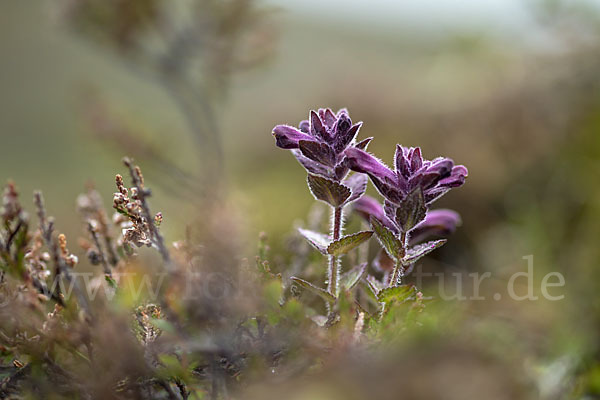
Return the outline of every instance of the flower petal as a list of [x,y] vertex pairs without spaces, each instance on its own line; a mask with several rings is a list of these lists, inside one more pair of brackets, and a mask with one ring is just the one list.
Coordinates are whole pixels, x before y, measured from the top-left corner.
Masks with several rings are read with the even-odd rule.
[[445,187],[450,188],[459,187],[465,183],[465,179],[468,175],[468,169],[462,165],[458,165],[453,167],[451,172],[449,176],[439,181],[439,185]]
[[451,173],[454,166],[454,161],[448,158],[444,158],[440,157],[432,161],[431,165],[428,167],[427,172],[434,172],[439,174],[441,179],[448,177]]
[[307,134],[302,132],[296,128],[290,126],[284,125],[277,125],[273,130],[273,136],[275,137],[277,146],[284,149],[294,149],[298,148],[298,142],[301,140],[315,141],[313,137]]
[[396,182],[396,176],[393,171],[388,168],[388,167],[375,157],[368,153],[359,149],[350,147],[345,152],[347,159],[351,169],[357,172],[367,173],[369,176],[374,177],[380,180],[384,180],[387,179],[392,182]]
[[370,217],[372,216],[381,222],[385,226],[389,229],[398,234],[398,228],[384,215],[383,209],[381,205],[377,200],[370,196],[364,195],[353,204],[353,209],[367,221],[369,221]]
[[350,147],[345,151],[346,157],[346,161],[351,169],[357,172],[366,173],[371,179],[374,185],[383,196],[393,202],[399,202],[403,197],[399,187],[396,174],[375,157],[368,153],[354,147]]
[[426,218],[411,231],[409,240],[411,245],[419,242],[431,236],[447,236],[453,233],[461,223],[461,219],[459,214],[452,210],[446,209],[437,209],[428,212]]
[[310,134],[310,124],[308,120],[304,120],[300,122],[298,126],[300,130],[301,131],[305,133]]

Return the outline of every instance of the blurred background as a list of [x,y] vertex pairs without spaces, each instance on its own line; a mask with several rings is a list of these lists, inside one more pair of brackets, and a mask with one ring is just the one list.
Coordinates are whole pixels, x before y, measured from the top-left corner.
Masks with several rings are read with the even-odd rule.
[[565,391],[600,397],[599,343],[600,310],[600,1],[455,0],[399,1],[286,0],[254,1],[67,0],[34,2],[7,0],[0,7],[0,181],[14,179],[25,198],[36,188],[44,191],[48,208],[68,236],[76,237],[83,229],[74,208],[77,195],[92,181],[110,206],[116,173],[124,171],[119,159],[129,154],[141,165],[154,192],[153,207],[165,214],[163,228],[169,241],[180,239],[193,212],[201,225],[205,201],[226,204],[228,218],[235,219],[241,257],[254,257],[258,232],[265,231],[280,268],[285,268],[293,227],[306,221],[314,202],[305,185],[305,172],[289,153],[276,148],[270,131],[278,123],[298,124],[312,108],[348,108],[353,119],[365,121],[359,137],[376,137],[368,149],[390,164],[395,143],[421,147],[425,157],[447,156],[469,168],[468,184],[444,197],[437,206],[458,210],[464,222],[448,244],[425,263],[432,271],[493,272],[485,293],[494,293],[512,273],[526,270],[524,256],[533,255],[536,284],[550,271],[563,273],[567,286],[555,290],[566,297],[563,301],[516,302],[512,300],[463,302],[451,311],[453,328],[490,346],[530,374],[543,398],[565,398]]

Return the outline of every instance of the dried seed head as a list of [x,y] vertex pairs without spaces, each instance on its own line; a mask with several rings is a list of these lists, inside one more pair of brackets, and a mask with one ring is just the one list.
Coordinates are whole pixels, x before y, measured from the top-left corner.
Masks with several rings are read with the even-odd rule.
[[123,196],[127,196],[128,192],[126,187],[125,187],[123,179],[121,175],[117,173],[116,178],[116,185],[119,191]]
[[63,257],[67,257],[68,255],[67,242],[66,237],[64,234],[60,234],[58,237],[59,245],[61,253],[61,254]]
[[144,178],[142,174],[141,169],[137,164],[135,167],[135,172],[138,177],[140,182],[140,186],[143,187],[144,185]]
[[13,181],[9,181],[6,186],[4,191],[2,208],[1,209],[0,214],[5,221],[11,220],[15,218],[20,214],[22,210],[20,204],[18,200],[18,193],[15,185]]

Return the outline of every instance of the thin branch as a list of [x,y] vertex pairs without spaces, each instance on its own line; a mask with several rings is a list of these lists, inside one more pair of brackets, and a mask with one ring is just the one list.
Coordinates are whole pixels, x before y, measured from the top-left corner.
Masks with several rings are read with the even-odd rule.
[[104,273],[110,277],[112,277],[112,273],[111,268],[107,262],[107,258],[99,240],[98,235],[91,221],[88,221],[88,229],[96,247],[98,249],[98,253],[103,267]]
[[143,178],[140,173],[139,167],[133,165],[132,161],[127,157],[123,159],[124,164],[128,167],[133,184],[137,189],[138,194],[141,205],[143,216],[153,237],[153,240],[159,251],[164,261],[170,266],[170,255],[168,250],[164,243],[164,239],[154,223],[147,200],[147,199],[151,194],[150,190],[144,187]]
[[[73,288],[79,304],[90,315],[90,309],[87,300],[83,295],[77,281],[71,276],[69,268],[64,261],[60,254],[57,242],[53,239],[54,224],[53,220],[48,218],[46,212],[43,199],[41,192],[37,191],[34,194],[34,202],[36,206],[41,232],[55,266],[55,280],[61,275],[70,283],[73,283]],[[58,289],[59,285],[56,286]]]

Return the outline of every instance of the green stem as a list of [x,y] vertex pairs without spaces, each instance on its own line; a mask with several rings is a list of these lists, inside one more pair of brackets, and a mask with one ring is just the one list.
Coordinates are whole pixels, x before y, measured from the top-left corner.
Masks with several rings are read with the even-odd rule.
[[[337,297],[338,286],[339,276],[339,258],[333,255],[329,255],[328,282],[327,291],[335,297]],[[342,227],[342,207],[333,207],[332,232],[332,236],[334,242],[339,239],[341,235]]]
[[405,266],[403,265],[402,260],[406,253],[406,232],[402,232],[400,238],[402,246],[401,251],[398,257],[395,261],[394,269],[390,278],[388,286],[393,287],[401,285],[401,281],[404,275]]

